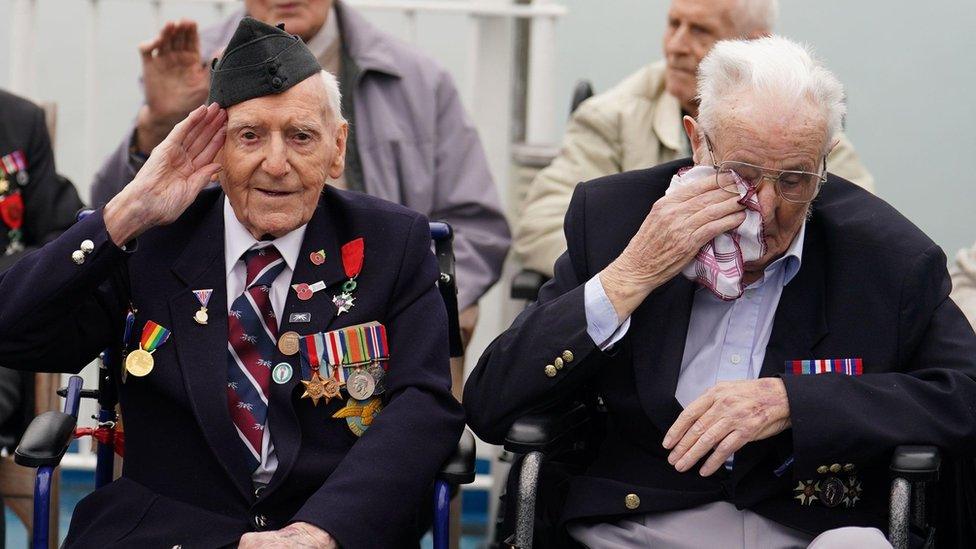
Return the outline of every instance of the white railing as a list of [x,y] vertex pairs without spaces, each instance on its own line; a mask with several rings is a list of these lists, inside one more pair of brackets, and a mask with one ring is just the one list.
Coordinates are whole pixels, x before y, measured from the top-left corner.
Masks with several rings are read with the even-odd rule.
[[[532,144],[551,144],[557,140],[556,123],[561,109],[555,109],[556,24],[568,11],[555,0],[534,0],[528,4],[505,0],[347,0],[348,4],[363,12],[369,18],[400,17],[400,39],[419,46],[421,39],[420,29],[425,17],[451,20],[451,26],[463,25],[464,37],[460,46],[465,49],[462,66],[452,71],[463,101],[479,130],[499,192],[504,198],[508,193],[511,155],[513,66],[515,58],[513,20],[528,20],[530,28],[526,77],[525,142]],[[83,25],[72,27],[76,35],[62,37],[65,49],[83,47],[84,79],[83,98],[76,107],[65,106],[61,112],[75,108],[83,111],[80,115],[83,159],[76,161],[84,167],[71,174],[83,193],[110,145],[116,144],[122,135],[106,135],[105,121],[109,116],[120,117],[116,112],[100,112],[100,94],[108,91],[102,77],[110,68],[110,62],[99,59],[99,40],[103,34],[115,32],[119,22],[113,18],[118,8],[141,4],[146,7],[155,29],[159,29],[176,6],[182,5],[198,14],[201,7],[212,6],[214,17],[224,16],[241,5],[240,0],[74,0],[85,4]],[[7,0],[11,7],[7,28],[11,46],[8,87],[16,93],[36,98],[38,4],[44,0]],[[507,324],[499,291],[495,290],[482,303],[482,333],[496,333]],[[63,466],[71,468],[94,468],[89,441],[81,441],[79,452],[66,455]],[[89,366],[84,373],[87,387],[93,387],[96,381],[95,369]],[[475,488],[487,489],[492,483],[486,474],[476,480]],[[89,424],[93,409],[90,404],[82,408],[81,421]],[[483,344],[477,338],[468,351],[477,356]]]

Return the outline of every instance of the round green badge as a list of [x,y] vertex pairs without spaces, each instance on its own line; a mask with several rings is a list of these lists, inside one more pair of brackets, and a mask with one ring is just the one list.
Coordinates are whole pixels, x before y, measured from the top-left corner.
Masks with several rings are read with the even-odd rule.
[[272,372],[272,377],[275,383],[280,384],[286,384],[291,380],[293,373],[292,366],[286,362],[281,362],[275,366]]

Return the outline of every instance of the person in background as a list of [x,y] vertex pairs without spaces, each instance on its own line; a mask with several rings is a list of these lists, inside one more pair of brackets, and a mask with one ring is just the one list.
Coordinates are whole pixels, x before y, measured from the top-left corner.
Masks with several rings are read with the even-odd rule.
[[[303,38],[323,68],[338,77],[343,101],[342,109],[350,124],[346,171],[329,185],[368,193],[406,206],[436,221],[445,221],[453,225],[459,296],[460,323],[465,342],[471,337],[478,315],[478,300],[499,279],[511,236],[477,131],[466,114],[452,78],[429,57],[375,28],[353,9],[340,0],[300,0],[284,3],[273,0],[244,0],[244,13],[271,25],[284,24],[286,30]],[[198,35],[196,24],[187,20],[165,25],[156,39],[140,45],[145,101],[138,114],[136,123],[94,177],[91,199],[96,207],[104,205],[129,182],[144,163],[149,153],[189,112],[201,104],[208,94],[210,60],[221,55],[243,13],[238,12]],[[273,81],[274,72],[258,76]]]
[[958,251],[955,258],[955,263],[950,271],[953,285],[951,296],[966,316],[970,323],[976,329],[976,244],[971,248],[966,248]]
[[[778,13],[778,0],[673,0],[668,11],[663,47],[664,59],[645,66],[610,89],[582,103],[574,113],[568,125],[559,155],[535,177],[528,190],[515,231],[514,252],[523,267],[552,277],[554,261],[567,249],[562,223],[577,183],[605,175],[653,166],[691,155],[691,147],[680,123],[684,115],[697,116],[696,73],[699,63],[717,41],[732,38],[758,38],[772,32]],[[842,133],[827,159],[831,172],[873,192],[873,179],[861,163],[849,140]]]
[[54,158],[43,109],[28,100],[0,89],[0,271],[6,270],[27,252],[37,248],[54,238],[73,223],[78,212],[84,206],[71,182],[56,173]]

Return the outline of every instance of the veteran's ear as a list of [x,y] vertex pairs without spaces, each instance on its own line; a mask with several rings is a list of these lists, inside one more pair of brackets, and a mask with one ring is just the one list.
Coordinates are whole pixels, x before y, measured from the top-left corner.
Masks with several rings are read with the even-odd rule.
[[685,115],[682,120],[684,130],[692,147],[692,155],[694,163],[697,165],[702,163],[704,156],[704,150],[702,150],[703,142],[702,135],[699,130],[699,125],[695,119],[689,115]]
[[328,176],[334,180],[339,178],[342,174],[344,170],[347,139],[348,135],[348,123],[343,121],[336,130],[334,135],[335,145],[335,152],[331,163],[328,170]]

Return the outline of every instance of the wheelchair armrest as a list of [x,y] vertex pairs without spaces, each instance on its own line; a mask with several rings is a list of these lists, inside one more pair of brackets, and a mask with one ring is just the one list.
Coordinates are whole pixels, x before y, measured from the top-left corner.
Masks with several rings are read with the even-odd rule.
[[444,480],[453,485],[469,484],[473,482],[475,477],[475,469],[476,449],[474,437],[467,429],[465,429],[452,456],[445,462],[437,476],[438,479]]
[[541,273],[529,270],[522,270],[514,276],[511,286],[510,293],[512,299],[517,299],[531,301],[537,300],[539,291],[544,283],[547,281],[547,277]]
[[935,446],[921,445],[902,445],[895,448],[890,465],[890,471],[893,477],[903,478],[912,482],[926,482],[938,480],[941,463],[941,457],[939,449]]
[[527,415],[520,418],[512,425],[505,439],[504,448],[511,452],[519,454],[526,454],[537,451],[549,454],[567,444],[582,440],[590,421],[590,416],[586,406],[581,403],[575,403],[567,409],[549,411]]
[[72,415],[56,411],[48,411],[34,418],[26,429],[14,454],[15,462],[20,465],[34,468],[44,466],[58,466],[72,439],[77,419]]

